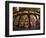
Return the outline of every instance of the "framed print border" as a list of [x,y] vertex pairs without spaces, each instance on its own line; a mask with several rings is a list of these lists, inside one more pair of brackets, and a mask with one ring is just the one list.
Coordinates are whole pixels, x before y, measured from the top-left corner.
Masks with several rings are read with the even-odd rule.
[[[41,3],[31,2],[25,2],[13,1],[6,1],[5,4],[5,35],[6,37],[10,37],[21,36],[25,36],[36,35],[44,35],[45,33],[45,3]],[[28,34],[16,35],[9,35],[9,4],[12,3],[17,3],[28,4],[34,4],[39,5],[43,5],[43,26],[44,24],[43,29],[43,33],[32,34]]]

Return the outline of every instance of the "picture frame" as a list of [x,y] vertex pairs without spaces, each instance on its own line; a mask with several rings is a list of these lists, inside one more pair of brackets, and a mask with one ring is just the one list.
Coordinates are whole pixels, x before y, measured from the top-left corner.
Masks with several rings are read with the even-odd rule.
[[[16,37],[17,36],[18,37],[18,36],[32,36],[32,35],[44,35],[45,34],[45,3],[36,3],[36,2],[19,2],[19,1],[7,1],[5,2],[5,35],[6,37]],[[18,10],[21,9],[21,10],[24,9],[25,10],[25,9],[30,9],[30,10],[37,10],[38,13],[38,10],[39,10],[40,12],[39,12],[39,15],[40,15],[40,24],[39,25],[41,26],[38,29],[35,29],[35,28],[34,29],[30,29],[30,30],[29,29],[25,31],[25,30],[16,29],[16,27],[13,25],[13,23],[14,22],[13,19],[14,19],[14,14],[13,13],[14,13],[14,8],[16,12],[16,9],[18,9]],[[27,13],[30,12],[28,11],[28,12],[26,11],[25,15]],[[14,27],[15,27],[15,30],[14,30]],[[17,8],[17,7],[19,7]],[[39,9],[37,10],[37,9]],[[22,15],[24,15],[22,14]],[[17,22],[17,21],[15,20]],[[21,11],[20,11],[21,12]],[[33,13],[33,12],[32,13]],[[25,17],[25,16],[24,16]],[[30,19],[29,19],[30,20]],[[19,21],[20,22],[20,21]],[[16,24],[16,23],[15,23]],[[29,25],[30,25],[30,24]],[[35,30],[34,30],[35,29]]]

